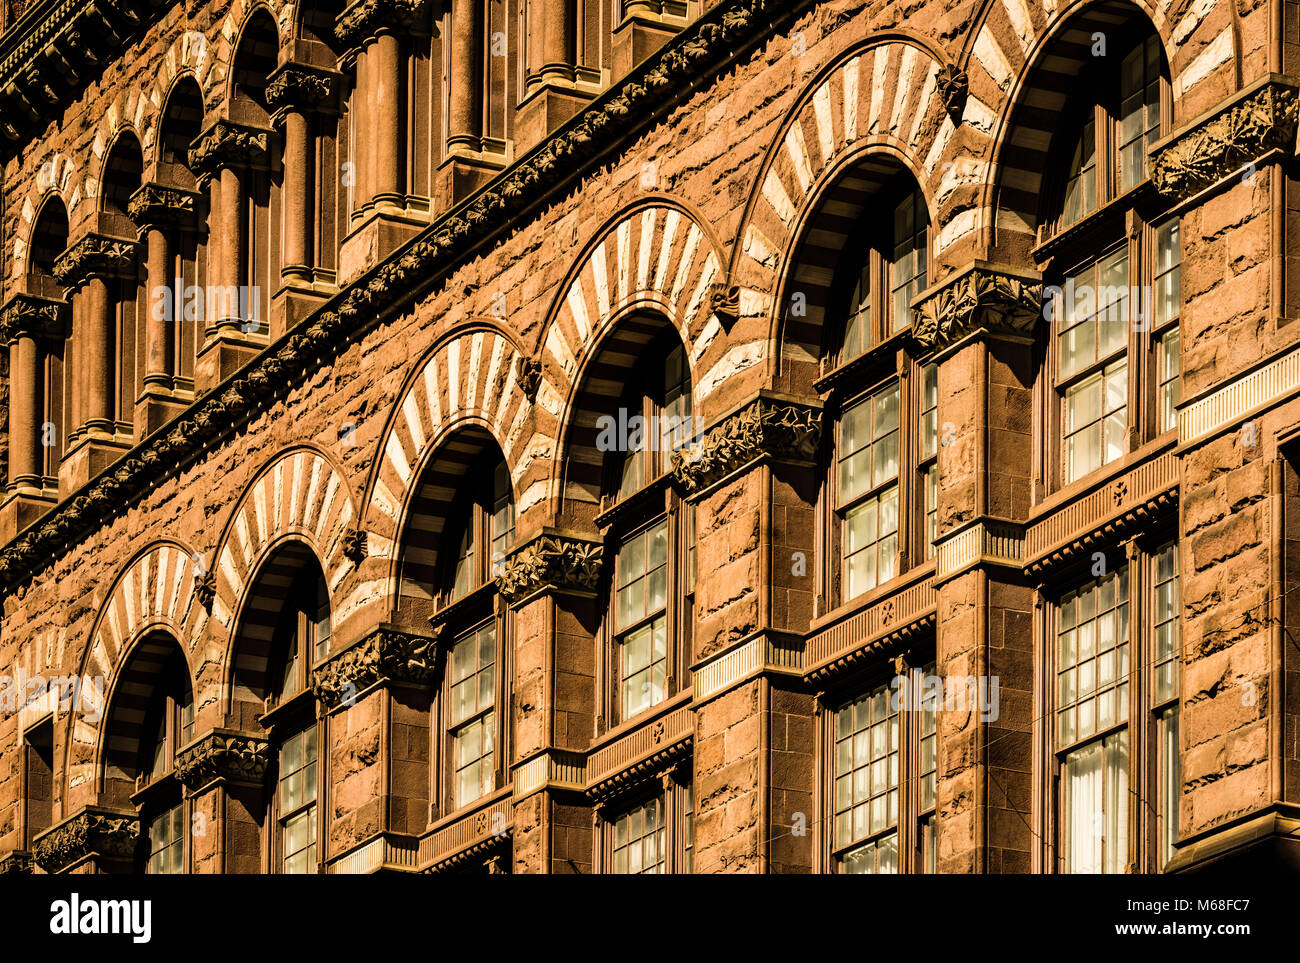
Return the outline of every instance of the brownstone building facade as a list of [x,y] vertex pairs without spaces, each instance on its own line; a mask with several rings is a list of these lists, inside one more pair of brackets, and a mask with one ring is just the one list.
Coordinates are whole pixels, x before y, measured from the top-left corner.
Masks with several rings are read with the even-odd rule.
[[1300,19],[1291,0],[365,0],[342,2],[27,0],[0,12],[0,327],[5,337],[0,570],[0,869],[13,872],[1001,873],[1154,872],[1294,861],[1300,814],[1300,666],[1290,632],[1300,618],[1300,275],[1295,274]]

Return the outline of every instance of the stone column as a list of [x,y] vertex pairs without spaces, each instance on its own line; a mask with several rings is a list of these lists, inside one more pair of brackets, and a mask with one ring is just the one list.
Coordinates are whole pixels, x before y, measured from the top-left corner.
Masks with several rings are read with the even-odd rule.
[[240,291],[247,282],[244,269],[248,240],[245,234],[245,169],[267,164],[274,135],[273,131],[219,119],[194,141],[189,151],[189,166],[200,179],[200,185],[214,187],[209,238],[208,289],[204,294],[204,321],[206,336],[195,365],[195,393],[200,394],[224,380],[258,351],[262,341],[247,330],[247,319],[240,317]]
[[450,42],[448,129],[447,150],[451,152],[460,149],[475,152],[480,149],[482,94],[482,78],[479,66],[482,52],[479,48],[481,4],[474,0],[453,0],[451,17]]
[[258,813],[266,813],[265,796],[275,789],[266,787],[266,773],[270,756],[270,745],[265,735],[215,727],[177,753],[175,771],[190,803],[190,846],[192,871],[197,874],[260,873],[262,867]]
[[1031,334],[1042,313],[1042,287],[1038,278],[978,263],[937,284],[917,310],[913,330],[920,343],[937,351],[940,441],[935,583],[938,598],[936,670],[941,680],[975,678],[979,686],[998,686],[998,700],[969,711],[938,711],[938,871],[971,873],[1030,872],[1033,849],[1031,761],[1034,591],[1023,575],[1024,524],[1029,508],[1034,460],[1031,416],[1035,364]]
[[576,29],[571,1],[567,0],[527,0],[528,53],[527,90],[517,109],[514,130],[517,156],[524,154],[578,111],[599,89],[599,73],[574,67],[573,52]]
[[43,371],[47,345],[67,336],[67,304],[30,295],[17,295],[8,302],[0,313],[0,335],[8,345],[10,366],[8,485],[11,492],[23,485],[40,491],[44,474],[43,441],[43,426],[46,416],[44,402],[45,386]]
[[142,393],[135,401],[135,432],[137,440],[144,439],[184,406],[173,396],[178,326],[186,322],[184,279],[171,276],[175,255],[175,232],[194,228],[198,195],[189,191],[151,183],[142,186],[130,199],[127,213],[145,236],[147,278],[143,352],[145,363]]

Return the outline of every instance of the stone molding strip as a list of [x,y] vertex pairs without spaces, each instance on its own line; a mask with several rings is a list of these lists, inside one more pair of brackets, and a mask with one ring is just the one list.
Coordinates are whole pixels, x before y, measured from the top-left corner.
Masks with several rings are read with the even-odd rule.
[[339,875],[359,875],[372,874],[382,871],[416,872],[418,863],[419,843],[416,837],[403,834],[384,832],[353,848],[329,863],[329,873]]
[[937,610],[937,595],[934,578],[930,576],[894,594],[827,626],[810,633],[805,650],[806,677],[811,683],[819,684],[858,663],[868,656],[890,649],[933,624]]
[[821,436],[821,408],[810,404],[781,400],[764,392],[756,399],[728,415],[705,433],[703,439],[684,450],[672,453],[672,472],[688,494],[696,495],[754,461],[765,457],[780,460],[811,462],[815,459]]
[[1178,435],[1180,450],[1200,444],[1252,413],[1277,403],[1300,391],[1300,348],[1293,348],[1290,352],[1196,399],[1184,403],[1178,412]]
[[802,637],[760,630],[757,634],[703,661],[692,670],[692,678],[694,702],[696,706],[761,673],[772,672],[802,676],[805,651]]
[[978,520],[943,536],[935,541],[936,555],[935,585],[939,585],[970,568],[981,565],[999,565],[1019,569],[1023,566],[1025,536],[1022,525],[1010,522]]
[[695,711],[691,705],[683,705],[656,719],[591,752],[587,761],[589,783],[586,791],[589,798],[598,802],[603,802],[673,767],[690,752],[693,740]]
[[1040,275],[984,261],[974,261],[921,294],[912,312],[914,337],[924,348],[941,350],[977,333],[1029,337],[1044,311],[1044,290]]
[[259,786],[263,784],[270,758],[270,745],[265,735],[215,727],[198,740],[181,749],[177,755],[175,767],[177,780],[191,792],[215,780],[244,785]]
[[462,205],[437,219],[432,225],[276,341],[257,358],[193,404],[166,427],[128,451],[114,467],[74,492],[0,551],[0,596],[54,562],[65,550],[108,519],[129,508],[140,495],[215,445],[271,402],[334,357],[339,350],[415,298],[514,221],[562,191],[643,129],[685,89],[691,89],[747,52],[765,35],[797,17],[812,0],[723,0],[702,15]]
[[513,798],[517,801],[544,789],[555,789],[582,792],[586,786],[586,759],[583,753],[557,749],[546,749],[516,766],[513,772]]
[[96,806],[86,806],[59,825],[48,830],[35,840],[32,850],[33,861],[44,871],[51,874],[62,872],[79,863],[95,856],[118,860],[132,859],[142,838],[140,819],[136,813],[119,811]]
[[1177,202],[1185,200],[1237,173],[1246,165],[1256,161],[1273,150],[1294,152],[1297,126],[1297,92],[1295,79],[1272,74],[1234,94],[1226,101],[1154,145],[1151,150],[1151,176],[1158,193]]
[[435,639],[403,629],[388,623],[381,623],[358,642],[334,654],[312,672],[312,691],[328,710],[351,704],[366,690],[383,683],[398,683],[424,686],[430,684],[436,671],[439,649]]
[[455,865],[475,854],[484,852],[509,838],[513,831],[514,808],[512,802],[512,794],[503,790],[478,808],[457,818],[452,822],[424,835],[420,840],[417,865],[424,871],[433,871]]
[[509,604],[516,607],[544,592],[553,592],[594,596],[601,573],[603,545],[593,540],[567,535],[552,529],[543,529],[541,533],[522,544],[500,563],[497,576],[498,591]]

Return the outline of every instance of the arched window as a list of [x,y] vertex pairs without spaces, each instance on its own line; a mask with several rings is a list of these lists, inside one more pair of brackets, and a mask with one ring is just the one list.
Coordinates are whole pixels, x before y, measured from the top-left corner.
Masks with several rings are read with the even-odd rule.
[[1178,310],[1181,254],[1178,217],[1168,217],[1142,188],[1148,179],[1147,152],[1171,112],[1166,66],[1158,39],[1153,33],[1129,29],[1106,41],[1120,44],[1120,55],[1090,58],[1085,77],[1052,146],[1063,177],[1044,194],[1048,208],[1041,220],[1039,258],[1050,281],[1052,336],[1047,347],[1050,384],[1047,423],[1052,426],[1049,459],[1043,470],[1051,488],[1067,487],[1173,429],[1180,382]]
[[443,577],[443,589],[448,601],[453,601],[485,585],[494,577],[496,567],[511,545],[514,531],[513,501],[509,475],[505,462],[501,459],[483,458],[467,471],[463,496],[451,514],[456,523],[448,528],[449,544],[455,546],[448,558]]
[[[833,190],[836,197],[850,198],[857,213],[851,227],[811,232],[802,256],[811,259],[839,259],[827,293],[820,380],[815,384],[827,400],[831,441],[822,501],[823,543],[827,547],[822,568],[822,613],[856,600],[933,555],[937,513],[937,368],[915,354],[903,334],[910,325],[911,302],[926,285],[929,274],[930,227],[926,203],[912,176],[887,159],[872,159]],[[814,249],[829,237],[840,241],[838,250]]]
[[[117,370],[109,382],[117,385],[114,401],[116,420],[123,425],[133,425],[136,402],[143,399],[146,356],[146,326],[149,322],[149,299],[142,263],[133,276],[125,276],[111,282],[110,293],[115,315],[112,327],[115,342],[113,353]],[[142,188],[143,156],[138,140],[128,132],[119,137],[108,154],[101,194],[101,203],[106,227],[113,233],[133,239],[137,239],[137,229],[127,216],[131,198]]]
[[174,874],[188,872],[188,824],[182,788],[174,773],[177,752],[195,737],[195,710],[187,663],[178,645],[166,634],[156,633],[136,643],[120,673],[105,722],[104,800],[133,806],[139,814],[144,841],[137,851],[137,870],[153,874]]
[[676,332],[654,319],[635,319],[624,323],[611,337],[593,371],[592,379],[604,378],[603,366],[620,362],[615,383],[626,385],[615,404],[605,403],[606,412],[597,422],[596,448],[604,456],[603,506],[614,510],[607,535],[614,543],[610,607],[605,621],[607,641],[605,715],[611,726],[645,712],[686,686],[693,587],[694,512],[667,483],[672,453],[692,440],[692,385],[684,348]]

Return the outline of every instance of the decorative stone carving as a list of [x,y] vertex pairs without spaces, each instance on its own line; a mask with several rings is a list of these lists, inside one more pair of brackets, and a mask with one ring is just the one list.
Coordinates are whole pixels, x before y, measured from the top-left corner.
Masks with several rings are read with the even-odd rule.
[[127,214],[136,225],[142,228],[178,225],[191,227],[195,221],[197,195],[193,192],[154,183],[145,183],[128,200]]
[[283,108],[312,110],[332,101],[336,90],[338,74],[310,66],[297,64],[286,64],[276,70],[271,76],[265,90],[265,98],[268,106],[276,110]]
[[702,441],[683,451],[673,452],[673,474],[689,493],[700,491],[748,463],[765,456],[787,460],[812,461],[815,457],[821,434],[821,411],[802,404],[780,402],[768,397],[760,397],[708,431]]
[[217,120],[192,143],[188,153],[189,168],[197,175],[210,178],[225,167],[250,167],[262,166],[267,162],[272,131],[239,124],[222,118]]
[[337,20],[335,28],[335,36],[348,47],[355,46],[384,28],[400,31],[408,29],[415,23],[423,9],[425,0],[360,0],[347,7]]
[[25,851],[17,850],[0,855],[0,875],[13,874],[30,874],[32,870],[31,854]]
[[955,124],[960,124],[969,93],[969,84],[966,72],[952,64],[945,64],[937,70],[936,80],[937,90],[946,111]]
[[201,607],[210,612],[216,595],[216,580],[215,573],[205,570],[196,580],[194,591],[195,596]]
[[498,592],[512,604],[543,591],[552,591],[584,594],[594,593],[599,579],[602,561],[602,546],[598,543],[551,532],[545,532],[523,545],[501,562],[497,577]]
[[124,861],[133,858],[141,838],[141,826],[137,814],[119,812],[98,807],[86,807],[57,827],[39,837],[33,846],[32,859],[47,873],[57,873],[88,857],[96,856]]
[[1242,93],[1240,99],[1163,146],[1154,157],[1151,173],[1155,187],[1162,195],[1177,200],[1185,200],[1274,149],[1294,151],[1297,128],[1297,90],[1278,81],[1270,81]]
[[540,385],[542,370],[542,366],[539,360],[522,356],[518,357],[517,365],[516,380],[522,392],[529,401],[535,401]]
[[1027,335],[1043,313],[1043,285],[1040,281],[1012,273],[981,262],[976,262],[950,278],[936,291],[913,310],[913,336],[926,348],[943,348],[978,331]]
[[[206,396],[121,461],[113,472],[94,479],[84,495],[55,507],[21,537],[0,548],[0,593],[9,591],[61,556],[65,546],[88,532],[155,482],[254,417],[274,395],[260,397],[251,390],[254,372],[271,379],[276,392],[284,392],[314,372],[362,332],[398,308],[429,279],[441,276],[452,264],[526,208],[566,188],[571,179],[595,168],[611,144],[672,101],[677,91],[695,83],[726,62],[740,46],[791,18],[795,9],[779,0],[724,0],[702,14],[644,62],[635,78],[624,81],[555,134],[456,212],[446,214],[383,263],[371,269],[295,329],[276,352],[264,354],[233,377],[224,393]],[[96,44],[68,35],[69,48],[100,63]],[[0,128],[17,115],[10,93],[0,89]],[[147,465],[146,452],[157,460]],[[29,120],[13,126],[27,129]]]
[[359,565],[367,556],[368,546],[368,533],[363,529],[350,528],[344,533],[342,541],[342,550],[345,557],[355,565]]
[[437,645],[435,639],[409,632],[387,624],[382,624],[360,642],[343,650],[313,672],[312,689],[318,699],[330,708],[354,698],[365,689],[382,682],[395,682],[422,685],[428,684],[436,673]]
[[138,245],[136,241],[99,234],[87,234],[74,243],[60,255],[53,266],[52,272],[56,280],[65,287],[78,288],[91,278],[116,278],[133,276],[136,271],[136,257]]
[[738,319],[740,314],[740,287],[736,285],[728,285],[716,283],[711,286],[709,297],[710,310],[716,315],[724,330],[729,331]]
[[177,755],[175,769],[177,778],[186,788],[193,790],[215,779],[221,779],[233,783],[258,786],[263,782],[270,756],[269,741],[265,738],[254,734],[224,729],[213,729],[199,741],[181,750]]
[[70,333],[68,320],[69,312],[67,303],[30,295],[20,294],[10,299],[0,311],[0,344],[7,344],[23,334],[55,341],[66,339]]

